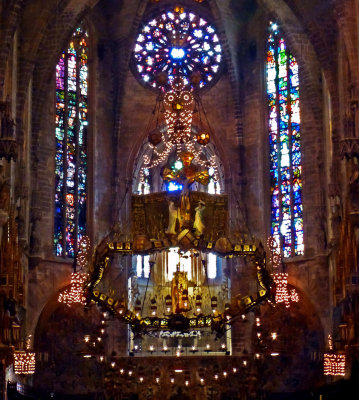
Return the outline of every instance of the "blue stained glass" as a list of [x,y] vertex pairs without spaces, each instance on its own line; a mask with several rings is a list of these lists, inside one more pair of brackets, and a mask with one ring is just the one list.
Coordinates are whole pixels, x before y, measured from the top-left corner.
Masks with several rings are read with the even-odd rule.
[[288,257],[304,253],[303,231],[302,188],[301,163],[300,134],[300,110],[298,65],[294,57],[288,49],[286,43],[279,30],[277,24],[271,24],[267,45],[267,89],[269,112],[269,121],[270,166],[272,206],[272,234],[281,245],[283,256]]
[[183,185],[180,184],[176,182],[169,182],[166,187],[167,191],[176,191],[181,190],[183,189]]
[[[56,126],[55,130],[56,144],[55,171],[54,243],[54,250],[56,255],[74,257],[77,248],[77,244],[86,231],[86,202],[87,180],[87,157],[86,138],[87,114],[88,69],[87,64],[87,33],[80,27],[75,30],[67,50],[62,55],[56,68]],[[65,115],[65,104],[67,108],[67,115]],[[77,116],[77,108],[80,108]]]
[[199,72],[200,78],[199,86],[203,87],[215,77],[209,71],[217,72],[221,63],[222,49],[214,27],[210,25],[202,18],[194,14],[176,10],[163,12],[150,21],[148,21],[138,34],[133,54],[135,71],[143,82],[153,88],[157,87],[156,76],[159,72],[166,72],[171,80],[177,73],[186,78],[187,84],[193,71]]

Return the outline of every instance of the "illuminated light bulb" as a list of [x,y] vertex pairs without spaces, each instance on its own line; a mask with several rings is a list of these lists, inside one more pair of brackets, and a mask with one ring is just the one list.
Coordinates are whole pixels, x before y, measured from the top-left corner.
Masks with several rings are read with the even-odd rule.
[[210,349],[210,345],[208,344],[206,344],[206,349]]
[[243,362],[244,367],[245,366],[247,366],[247,361],[245,359]]
[[236,373],[237,372],[237,368],[234,367],[233,369],[233,373]]
[[112,362],[111,363],[111,367],[114,368],[116,364],[114,361]]
[[139,379],[140,383],[142,383],[144,379],[145,378],[141,377]]
[[196,311],[198,313],[202,312],[201,311],[201,308],[197,308]]
[[84,336],[84,340],[87,344],[88,343],[90,339],[90,335],[86,335]]
[[101,342],[102,338],[100,337],[97,338],[98,342]]
[[227,372],[225,371],[223,371],[223,376],[226,377],[227,377]]
[[257,337],[260,338],[261,337],[261,333],[259,332],[257,332]]
[[187,386],[189,385],[189,381],[187,379],[185,382],[186,387]]
[[245,314],[242,314],[242,318],[243,320],[247,317],[246,316]]
[[160,378],[157,377],[156,379],[156,383],[159,383],[160,379]]
[[104,360],[104,356],[100,356],[99,360],[101,361],[99,362],[103,362]]
[[178,349],[181,349],[181,345],[178,345]]
[[167,351],[168,349],[169,348],[165,345],[163,348],[164,351]]
[[102,319],[101,324],[104,325],[105,323],[104,319],[103,321]]
[[154,351],[154,347],[152,344],[149,348],[149,351],[152,352]]
[[271,335],[272,339],[275,340],[277,339],[277,333],[276,332],[272,332]]
[[170,381],[172,384],[175,382],[174,378],[171,378]]
[[179,353],[181,352],[177,350],[176,352],[176,356],[179,357],[181,353]]
[[101,334],[103,334],[105,333],[105,329],[101,329],[100,333],[101,331]]
[[255,356],[258,360],[260,358],[260,354],[258,353],[256,353]]
[[131,370],[129,370],[128,373],[129,376],[132,376],[133,371]]
[[221,345],[222,350],[223,349],[227,348],[226,347],[226,346],[223,342]]
[[134,348],[136,350],[138,350],[138,345],[135,345]]
[[152,316],[155,316],[156,315],[156,311],[152,311]]
[[120,369],[120,373],[123,374],[124,373],[124,369]]
[[214,377],[217,381],[218,379],[218,375],[216,374],[215,373]]
[[177,160],[174,164],[174,168],[177,170],[181,169],[183,166],[183,164],[181,160]]
[[196,347],[194,346],[192,346],[192,350],[195,351],[196,349]]
[[204,383],[204,379],[202,378],[200,378],[200,383],[203,384]]
[[170,311],[170,308],[168,306],[167,308],[167,313],[171,312]]

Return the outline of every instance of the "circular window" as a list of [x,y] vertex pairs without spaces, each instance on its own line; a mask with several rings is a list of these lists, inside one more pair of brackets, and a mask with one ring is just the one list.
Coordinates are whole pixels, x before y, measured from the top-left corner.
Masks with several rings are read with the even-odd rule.
[[165,73],[170,82],[177,75],[183,76],[186,84],[190,82],[202,88],[213,82],[219,71],[222,60],[222,48],[215,28],[204,19],[190,11],[186,11],[182,8],[176,6],[175,10],[165,12],[146,22],[137,37],[133,55],[133,66],[140,81],[153,88],[157,88],[159,84],[156,78],[159,73]]

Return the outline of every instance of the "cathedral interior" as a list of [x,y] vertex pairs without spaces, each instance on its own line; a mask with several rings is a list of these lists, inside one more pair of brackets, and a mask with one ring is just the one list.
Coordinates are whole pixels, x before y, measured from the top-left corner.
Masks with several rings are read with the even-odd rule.
[[0,0],[0,399],[228,400],[303,399],[331,400],[359,398],[359,0]]

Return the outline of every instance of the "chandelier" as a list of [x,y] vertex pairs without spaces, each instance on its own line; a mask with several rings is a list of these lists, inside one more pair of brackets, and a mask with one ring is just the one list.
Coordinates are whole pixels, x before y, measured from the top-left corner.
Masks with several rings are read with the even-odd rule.
[[[155,336],[161,331],[169,332],[210,331],[218,338],[223,336],[233,322],[257,305],[273,298],[273,281],[266,269],[266,257],[263,247],[258,240],[249,241],[232,232],[229,227],[228,216],[228,196],[224,194],[212,194],[202,191],[191,190],[194,184],[207,185],[210,178],[209,169],[213,169],[211,179],[218,182],[218,173],[215,156],[204,157],[204,150],[210,141],[209,124],[203,122],[200,110],[200,99],[192,87],[186,86],[184,78],[177,75],[168,83],[163,74],[158,77],[157,87],[161,87],[157,107],[156,126],[148,130],[148,143],[152,154],[144,156],[140,174],[140,183],[145,181],[145,172],[150,169],[161,175],[163,182],[173,185],[176,190],[136,195],[132,195],[132,222],[122,235],[112,233],[101,241],[95,250],[88,280],[85,286],[86,303],[95,302],[122,322],[128,324],[135,338],[145,335]],[[246,296],[224,297],[222,288],[215,290],[209,286],[207,258],[209,253],[223,259],[244,258],[255,268],[259,291]],[[118,256],[149,256],[149,269],[143,299],[138,298],[131,302],[127,292],[116,296],[103,290],[102,281],[114,258]],[[161,296],[156,297],[148,293],[149,284],[156,268],[160,268],[161,255],[175,249],[178,253],[179,261],[169,283],[162,291]],[[181,260],[189,257],[197,278],[197,283],[190,282],[187,272],[180,268]],[[175,154],[175,168],[169,161],[169,156]],[[196,115],[196,126],[193,117],[196,109]]]
[[[225,257],[243,257],[251,259],[257,271],[257,281],[260,287],[257,292],[247,296],[236,298],[230,303],[226,303],[221,311],[218,307],[218,300],[216,296],[210,297],[210,313],[206,314],[202,313],[202,297],[198,295],[191,299],[188,295],[188,291],[186,287],[186,277],[179,271],[175,272],[172,284],[173,290],[171,295],[167,295],[161,307],[165,310],[160,317],[157,311],[159,307],[158,303],[150,300],[151,315],[140,315],[144,305],[138,301],[133,309],[128,308],[127,298],[116,299],[96,288],[101,281],[104,274],[109,265],[110,258],[117,253],[123,256],[137,254],[132,250],[133,242],[116,242],[102,243],[101,252],[96,254],[98,260],[94,267],[94,271],[86,287],[85,295],[88,302],[93,301],[100,305],[118,319],[128,324],[135,335],[152,334],[158,330],[182,332],[204,328],[211,328],[217,337],[221,337],[226,331],[228,324],[232,323],[239,317],[248,312],[255,306],[272,297],[272,287],[273,283],[265,267],[265,255],[253,244],[235,244],[232,251],[225,254],[217,253]],[[152,252],[168,250],[161,242],[161,246],[152,248]],[[151,271],[155,263],[151,262]],[[202,252],[207,249],[201,248]]]
[[145,183],[145,171],[163,165],[172,153],[176,152],[176,158],[184,163],[183,157],[193,166],[199,167],[207,170],[211,168],[213,171],[213,179],[218,182],[219,177],[215,154],[208,158],[204,156],[203,150],[210,141],[210,124],[203,111],[203,107],[199,96],[194,94],[190,89],[185,87],[185,79],[181,76],[177,76],[172,80],[170,84],[164,84],[168,78],[161,73],[158,77],[158,85],[163,84],[162,89],[158,98],[154,113],[155,117],[155,126],[153,126],[153,121],[150,121],[148,129],[148,143],[151,150],[151,154],[145,154],[142,166],[140,170],[140,182]]

